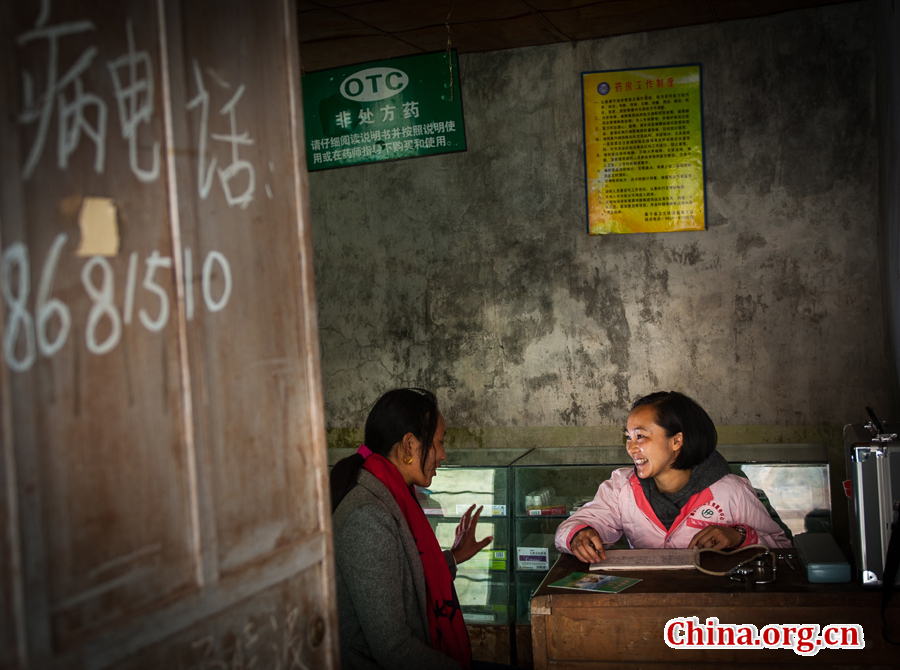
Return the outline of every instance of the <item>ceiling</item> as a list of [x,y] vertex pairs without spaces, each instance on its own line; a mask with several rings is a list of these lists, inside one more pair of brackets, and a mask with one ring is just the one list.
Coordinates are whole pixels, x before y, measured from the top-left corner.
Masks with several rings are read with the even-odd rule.
[[449,29],[452,46],[462,53],[478,52],[586,40],[625,34],[763,16],[800,8],[839,3],[845,0],[297,0],[301,63],[304,71],[313,71],[368,61],[447,49]]

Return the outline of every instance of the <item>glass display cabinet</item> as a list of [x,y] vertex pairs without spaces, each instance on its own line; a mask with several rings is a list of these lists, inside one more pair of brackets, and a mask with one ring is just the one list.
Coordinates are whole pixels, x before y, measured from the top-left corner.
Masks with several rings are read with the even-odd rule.
[[719,445],[718,450],[730,464],[733,473],[747,478],[755,488],[757,495],[775,521],[784,529],[788,538],[803,532],[832,532],[830,477],[826,445],[822,444],[767,444]]
[[339,461],[355,453],[358,450],[351,448],[329,448],[327,451],[327,459],[329,470]]
[[459,565],[455,585],[465,620],[469,624],[505,625],[510,623],[511,599],[511,554],[513,550],[511,527],[510,465],[526,453],[528,449],[459,449],[448,452],[448,458],[435,476],[429,489],[418,489],[419,499],[443,550],[451,548],[455,537],[455,530],[463,515],[473,505],[483,508],[476,530],[476,538],[493,536],[493,541],[473,558]]
[[[529,624],[531,596],[558,557],[554,544],[556,529],[571,513],[593,498],[600,484],[611,476],[614,469],[627,466],[631,461],[623,445],[607,446],[571,448],[555,447],[533,449],[513,464],[514,521],[513,526],[515,553],[513,571],[516,597],[515,620],[517,624]],[[628,546],[623,542],[616,548]]]

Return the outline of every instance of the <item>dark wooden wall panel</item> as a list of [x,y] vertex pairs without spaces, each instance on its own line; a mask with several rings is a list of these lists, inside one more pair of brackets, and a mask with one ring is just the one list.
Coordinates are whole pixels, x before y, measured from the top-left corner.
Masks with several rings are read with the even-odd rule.
[[[202,284],[201,262],[213,250],[228,260],[232,281],[228,306],[212,312],[201,298],[188,328],[192,353],[192,376],[198,378],[193,403],[205,413],[196,433],[211,462],[210,502],[214,510],[219,569],[226,572],[308,535],[318,526],[316,518],[303,511],[315,508],[317,488],[301,446],[310,444],[303,314],[298,308],[298,294],[285,288],[300,285],[300,245],[296,225],[298,210],[293,188],[292,147],[283,141],[291,126],[286,80],[287,50],[278,58],[253,46],[272,39],[271,26],[278,18],[276,5],[236,2],[194,2],[184,5],[181,32],[193,36],[184,42],[179,82],[173,81],[173,110],[184,109],[204,94],[208,100],[205,126],[201,101],[174,123],[190,149],[191,179],[179,181],[179,196],[181,225],[184,245],[193,244],[195,286]],[[204,195],[194,176],[198,157],[204,157],[206,171],[216,160],[216,171]],[[211,276],[210,295],[217,301],[226,288],[219,264]],[[242,144],[215,137],[240,136]],[[229,182],[219,170],[235,170]],[[226,181],[235,201],[229,206]],[[231,103],[234,115],[221,113]]]
[[325,604],[318,596],[323,575],[321,563],[317,568],[298,574],[284,583],[263,591],[226,612],[185,630],[159,644],[144,650],[115,666],[117,670],[139,670],[145,668],[173,669],[206,668],[210,670],[224,668],[318,669],[329,667],[328,650],[321,636],[326,629],[326,614],[322,609]]
[[[38,25],[39,4],[19,3],[13,17],[16,46],[12,63],[19,78],[31,76],[33,96],[23,84],[11,102],[14,109],[35,111],[32,115],[19,114],[18,175],[5,166],[4,181],[19,182],[21,212],[4,216],[4,266],[10,286],[28,316],[8,320],[16,344],[4,346],[6,357],[15,361],[10,379],[14,417],[33,416],[33,423],[14,421],[13,436],[24,481],[33,482],[41,504],[21,507],[26,534],[42,529],[44,561],[26,563],[26,580],[47,577],[54,643],[64,647],[78,642],[84,634],[188,588],[194,581],[189,485],[185,464],[177,331],[173,327],[176,302],[172,270],[161,264],[149,278],[164,298],[144,286],[150,257],[171,258],[172,243],[168,219],[162,119],[158,112],[136,126],[138,170],[145,173],[141,179],[132,169],[129,141],[124,138],[116,101],[123,88],[143,80],[151,87],[154,101],[160,100],[158,29],[153,3],[112,4],[98,12],[63,3],[52,5],[43,25]],[[111,198],[116,210],[121,249],[113,256],[88,258],[77,255],[82,236],[78,221],[86,197]],[[49,300],[60,301],[43,328],[37,299],[42,277],[53,276]],[[116,60],[129,54],[129,32],[134,54],[145,53],[153,72],[138,63],[135,76]],[[67,88],[53,87],[52,81],[64,81],[81,58],[89,62]],[[68,311],[69,329],[63,328],[62,312]],[[66,105],[76,106],[62,123]],[[30,291],[25,296],[25,262]],[[117,92],[113,69],[121,82]]]
[[[17,529],[16,498],[11,473],[14,469],[11,450],[0,448],[0,662],[0,668],[11,667],[19,655],[17,648],[22,641],[24,631],[19,629],[21,618],[16,610],[21,607],[21,581],[18,570],[17,560],[20,553]],[[0,368],[0,399],[8,396],[8,380],[4,370]],[[9,416],[7,412],[0,420],[0,430],[9,425]],[[6,435],[0,438],[0,447],[11,444],[10,436]]]
[[[255,653],[258,662],[328,667],[336,661],[336,615],[332,596],[327,493],[305,169],[300,136],[299,81],[293,2],[137,0],[99,3],[37,0],[0,6],[0,246],[2,250],[0,372],[0,667],[174,667]],[[111,222],[106,214],[84,228],[85,207],[113,213],[119,246],[104,250],[83,248]]]
[[[9,371],[6,365],[0,365],[0,668],[12,668],[21,660],[24,643],[24,613],[22,609],[22,580],[16,564],[21,558],[16,486],[15,459],[12,436],[12,414]],[[9,109],[9,102],[15,82],[11,56],[12,40],[10,3],[0,3],[0,109]],[[0,157],[8,156],[7,160],[18,162],[13,149],[12,136],[0,131]],[[12,183],[3,179],[0,172],[0,203],[13,203],[15,199]],[[5,213],[0,208],[0,248],[3,247]],[[0,327],[5,334],[5,308],[0,313]],[[0,130],[7,129],[4,124]]]

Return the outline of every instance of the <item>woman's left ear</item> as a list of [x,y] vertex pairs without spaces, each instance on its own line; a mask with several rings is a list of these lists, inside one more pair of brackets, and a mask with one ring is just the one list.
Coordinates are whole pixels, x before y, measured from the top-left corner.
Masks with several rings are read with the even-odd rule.
[[672,440],[672,448],[674,451],[678,451],[682,448],[683,444],[683,433],[680,432],[671,438]]
[[412,464],[415,452],[418,447],[418,441],[412,433],[405,434],[401,443],[401,458],[406,465]]

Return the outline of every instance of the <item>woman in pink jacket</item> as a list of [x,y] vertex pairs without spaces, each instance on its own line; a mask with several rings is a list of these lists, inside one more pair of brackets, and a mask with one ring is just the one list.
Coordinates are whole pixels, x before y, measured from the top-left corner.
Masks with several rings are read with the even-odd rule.
[[616,542],[623,532],[632,548],[678,548],[713,547],[724,549],[759,543],[772,547],[789,547],[790,542],[759,501],[750,482],[731,473],[728,463],[716,450],[717,432],[708,414],[691,398],[676,392],[657,392],[636,400],[627,421],[626,447],[635,467],[616,470],[610,479],[601,484],[595,497],[561,524],[556,533],[556,548],[589,563],[605,560],[604,546]]

